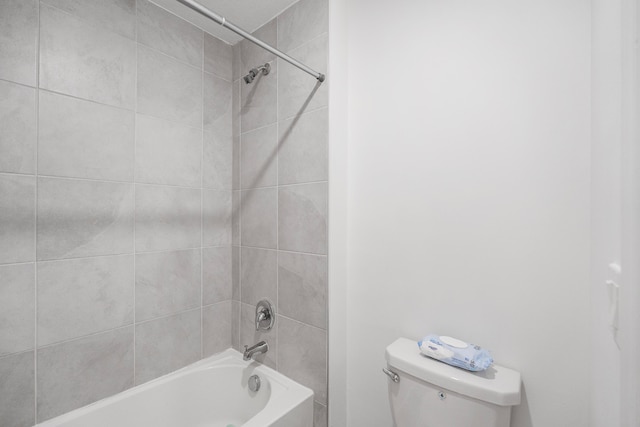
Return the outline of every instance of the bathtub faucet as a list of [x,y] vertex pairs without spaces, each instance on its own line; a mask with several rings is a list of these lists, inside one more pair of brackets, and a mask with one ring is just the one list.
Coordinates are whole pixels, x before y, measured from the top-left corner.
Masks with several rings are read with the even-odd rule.
[[250,347],[246,345],[244,350],[243,359],[247,361],[253,358],[257,354],[262,354],[267,353],[269,347],[267,342],[262,341]]

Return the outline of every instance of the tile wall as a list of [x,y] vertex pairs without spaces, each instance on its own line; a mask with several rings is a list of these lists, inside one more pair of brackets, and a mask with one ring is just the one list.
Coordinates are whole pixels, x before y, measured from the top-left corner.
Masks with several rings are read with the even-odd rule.
[[[0,163],[0,425],[26,427],[154,378],[226,348],[268,340],[271,350],[260,360],[315,390],[315,426],[327,426],[327,86],[246,41],[232,47],[143,0],[6,0],[0,4]],[[327,0],[302,0],[257,31],[255,35],[318,70],[327,70]],[[264,296],[274,303],[278,314],[275,329],[261,333],[254,332],[254,305]],[[266,62],[272,65],[271,73],[246,86],[240,77],[250,69]]]
[[[263,339],[269,343],[270,351],[259,360],[314,390],[315,394],[315,427],[325,427],[327,422],[327,239],[328,143],[328,86],[330,79],[320,85],[314,78],[247,41],[234,45],[235,72],[233,89],[234,115],[233,243],[235,264],[240,264],[239,288],[234,288],[233,322],[239,322],[239,327],[234,328],[234,343],[251,345]],[[255,32],[256,36],[315,69],[327,72],[328,6],[326,0],[301,0]],[[255,306],[260,299],[265,297],[274,303],[278,314],[274,330],[256,333],[254,324]],[[249,86],[240,78],[251,69],[267,62],[271,63],[271,74],[257,77]]]
[[4,427],[29,426],[164,374],[232,345],[233,280],[237,280],[232,247],[232,179],[233,157],[232,101],[233,85],[233,48],[144,0],[2,0],[0,8],[0,424]]

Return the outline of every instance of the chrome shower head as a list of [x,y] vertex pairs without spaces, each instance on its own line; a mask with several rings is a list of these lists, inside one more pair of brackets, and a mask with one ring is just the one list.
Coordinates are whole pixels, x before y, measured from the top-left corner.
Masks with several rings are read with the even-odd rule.
[[244,80],[246,84],[250,84],[260,72],[264,75],[268,75],[270,71],[270,67],[271,68],[269,63],[265,63],[264,65],[256,68],[251,69],[248,74],[243,77]]
[[248,74],[243,77],[244,80],[246,84],[250,84],[254,79],[256,75],[256,74],[253,69]]

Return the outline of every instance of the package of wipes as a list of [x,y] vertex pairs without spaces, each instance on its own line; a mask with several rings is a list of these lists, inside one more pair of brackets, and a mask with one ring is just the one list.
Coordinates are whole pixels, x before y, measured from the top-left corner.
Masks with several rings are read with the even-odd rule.
[[418,342],[421,353],[427,356],[451,365],[471,371],[481,371],[490,367],[493,363],[493,359],[490,353],[485,349],[473,344],[469,344],[463,341],[447,336],[429,335],[422,340]]

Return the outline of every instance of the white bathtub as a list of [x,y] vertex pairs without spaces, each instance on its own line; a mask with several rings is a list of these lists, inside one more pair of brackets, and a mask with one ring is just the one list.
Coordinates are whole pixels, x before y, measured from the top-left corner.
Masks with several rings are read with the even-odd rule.
[[[244,362],[240,353],[232,349],[225,351],[168,375],[47,421],[37,425],[43,427],[237,427],[311,427],[313,423],[313,392],[272,369],[253,362]],[[256,373],[261,378],[261,388],[256,392],[251,392],[248,387],[248,378]]]

